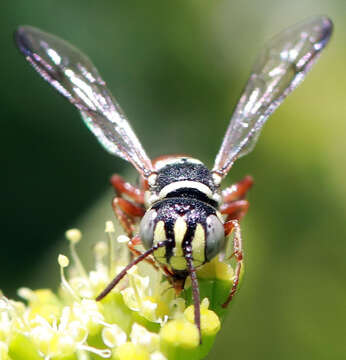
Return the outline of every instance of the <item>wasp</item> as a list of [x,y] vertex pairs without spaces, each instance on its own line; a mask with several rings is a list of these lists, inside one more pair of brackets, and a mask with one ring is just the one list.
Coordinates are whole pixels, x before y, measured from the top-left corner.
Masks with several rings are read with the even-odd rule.
[[[236,160],[252,150],[267,119],[304,78],[328,42],[332,32],[333,24],[327,17],[320,16],[305,21],[285,30],[272,39],[260,53],[248,81],[232,116],[212,170],[208,169],[199,159],[183,155],[162,156],[152,161],[147,155],[120,107],[107,88],[105,83],[88,57],[64,40],[33,27],[21,26],[15,33],[15,41],[21,52],[38,73],[79,110],[85,123],[107,151],[131,163],[140,174],[141,186],[137,188],[115,174],[110,180],[117,193],[112,204],[115,213],[130,239],[129,248],[136,256],[113,280],[96,299],[100,300],[109,293],[135,264],[145,260],[162,270],[178,294],[182,291],[187,277],[191,278],[195,323],[201,336],[200,313],[200,297],[196,270],[224,251],[227,242],[232,240],[233,252],[236,262],[235,274],[231,291],[222,306],[227,306],[236,293],[243,261],[243,251],[239,221],[246,212],[250,203],[244,198],[252,183],[252,177],[246,177],[236,184],[221,190],[220,185]],[[137,244],[142,244],[145,250],[140,252]]]

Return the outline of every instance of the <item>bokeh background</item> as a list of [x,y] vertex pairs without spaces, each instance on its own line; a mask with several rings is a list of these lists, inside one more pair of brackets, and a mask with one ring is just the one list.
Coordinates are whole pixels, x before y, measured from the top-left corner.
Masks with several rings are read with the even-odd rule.
[[236,163],[224,185],[237,180],[251,173],[257,182],[250,195],[251,209],[243,224],[247,266],[244,284],[209,359],[340,359],[346,357],[346,236],[345,215],[346,193],[346,6],[345,0],[271,0],[253,1],[149,0],[143,1],[18,0],[0,2],[0,28],[1,54],[0,58],[1,150],[1,215],[0,287],[8,296],[16,296],[15,289],[24,285],[34,287],[56,287],[58,275],[56,257],[59,251],[65,251],[64,230],[77,226],[85,232],[84,258],[91,253],[91,244],[103,237],[104,221],[113,217],[110,207],[111,193],[107,178],[116,171],[133,180],[136,172],[126,163],[107,154],[83,125],[76,110],[36,75],[15,49],[11,35],[18,24],[29,24],[58,35],[77,45],[92,58],[128,116],[149,155],[153,157],[167,153],[189,153],[212,165],[233,108],[246,81],[257,53],[266,40],[282,29],[312,15],[327,14],[335,22],[335,32],[330,44],[303,84],[285,102],[270,119],[254,152]]

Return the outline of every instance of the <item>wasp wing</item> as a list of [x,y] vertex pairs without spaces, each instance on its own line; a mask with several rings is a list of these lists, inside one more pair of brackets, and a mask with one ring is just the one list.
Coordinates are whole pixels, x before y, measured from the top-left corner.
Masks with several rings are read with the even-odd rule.
[[332,32],[332,23],[327,17],[317,17],[296,25],[280,33],[270,41],[258,57],[247,84],[233,114],[220,149],[216,157],[213,171],[217,173],[222,177],[226,175],[237,158],[250,152],[256,143],[261,130],[268,117],[298,85],[302,81],[322,50],[328,42]]
[[92,63],[83,53],[62,39],[33,27],[22,26],[15,33],[15,40],[20,50],[38,73],[74,105],[79,109],[86,124],[107,151],[132,163],[143,176],[148,176],[152,171],[152,164],[128,122],[122,110],[107,88],[105,83]]

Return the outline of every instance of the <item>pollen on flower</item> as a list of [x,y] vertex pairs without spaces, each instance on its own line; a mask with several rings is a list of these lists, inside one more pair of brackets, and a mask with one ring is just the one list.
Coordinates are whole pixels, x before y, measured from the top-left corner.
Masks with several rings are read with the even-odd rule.
[[82,234],[80,230],[78,229],[70,229],[65,232],[65,235],[68,240],[73,243],[77,243],[81,240],[82,236]]
[[111,221],[106,221],[105,230],[106,233],[113,232],[113,233],[115,232],[115,228],[113,222]]
[[101,261],[103,257],[107,254],[109,250],[107,245],[105,242],[101,241],[95,244],[94,251],[96,260],[97,260]]
[[61,267],[64,268],[68,266],[69,266],[69,261],[68,257],[67,257],[64,255],[60,254],[58,257],[58,262]]
[[28,301],[32,300],[36,300],[36,296],[34,292],[34,291],[29,288],[25,287],[22,287],[18,289],[17,294],[22,298]]

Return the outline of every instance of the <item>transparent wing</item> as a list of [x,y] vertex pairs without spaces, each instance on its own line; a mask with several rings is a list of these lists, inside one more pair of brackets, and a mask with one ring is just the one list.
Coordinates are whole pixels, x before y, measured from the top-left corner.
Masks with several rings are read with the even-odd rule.
[[250,152],[253,148],[264,124],[273,111],[280,105],[288,94],[295,89],[304,78],[322,50],[328,42],[332,32],[332,23],[327,17],[317,17],[296,25],[282,32],[272,39],[260,54],[256,62],[244,91],[236,107],[220,149],[216,157],[213,171],[217,173],[222,177],[226,175],[237,158]]
[[146,177],[152,172],[152,164],[128,122],[120,107],[112,96],[98,72],[90,60],[76,48],[59,38],[35,28],[27,26],[22,26],[15,32],[15,40],[17,45],[28,61],[42,77],[54,87],[75,106],[79,109],[86,124],[107,151],[132,163],[141,174]]

